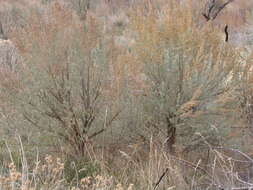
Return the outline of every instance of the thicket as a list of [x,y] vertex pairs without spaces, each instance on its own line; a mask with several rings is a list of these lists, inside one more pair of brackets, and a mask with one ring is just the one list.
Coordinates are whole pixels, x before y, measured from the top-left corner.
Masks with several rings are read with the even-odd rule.
[[[0,95],[1,111],[0,121],[3,149],[7,146],[7,151],[3,151],[1,164],[5,167],[1,184],[4,188],[51,189],[64,188],[97,189],[101,188],[108,189],[194,189],[251,186],[252,170],[252,159],[241,151],[250,152],[252,139],[252,87],[251,66],[252,56],[244,49],[237,48],[235,44],[225,41],[224,32],[211,21],[200,21],[199,7],[191,3],[165,2],[142,2],[133,7],[124,5],[125,16],[118,19],[113,19],[96,16],[94,7],[87,7],[88,1],[73,1],[73,4],[54,2],[45,2],[41,7],[30,9],[25,16],[22,25],[15,25],[15,30],[9,31],[8,36],[18,48],[22,61],[14,70],[1,70]],[[64,163],[57,161],[54,165],[51,157],[46,156],[45,164],[39,172],[46,173],[36,173],[40,168],[39,163],[35,166],[27,164],[27,160],[34,160],[36,153],[41,160],[47,154],[57,155],[63,159]],[[6,168],[6,158],[9,154],[11,158],[12,165]],[[55,172],[51,177],[50,170]],[[100,174],[105,177],[95,177]]]

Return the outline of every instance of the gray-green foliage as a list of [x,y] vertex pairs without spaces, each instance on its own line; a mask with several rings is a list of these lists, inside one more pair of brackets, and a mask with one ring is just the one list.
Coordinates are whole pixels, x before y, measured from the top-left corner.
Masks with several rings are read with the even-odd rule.
[[[48,45],[44,46],[35,41],[31,44],[32,48],[29,53],[25,58],[24,67],[20,72],[20,78],[23,88],[18,94],[9,94],[9,99],[12,98],[16,112],[15,119],[11,121],[13,128],[17,128],[17,125],[23,126],[19,133],[32,132],[33,136],[32,142],[38,140],[39,138],[43,141],[47,140],[52,141],[58,140],[66,145],[72,153],[84,155],[86,143],[91,143],[91,140],[107,130],[119,113],[117,112],[113,114],[111,109],[108,109],[110,103],[106,101],[102,91],[108,82],[107,69],[107,59],[105,54],[106,50],[101,40],[94,37],[93,45],[87,43],[86,39],[83,41],[77,38],[80,35],[87,35],[85,29],[76,30],[72,29],[70,36],[63,41],[64,31],[56,31],[51,39],[52,40]],[[52,139],[51,137],[57,137]]]
[[[203,145],[203,137],[212,144],[218,144],[224,142],[231,129],[231,125],[235,123],[237,116],[236,110],[237,106],[235,93],[237,78],[237,70],[239,65],[239,61],[235,52],[224,44],[211,45],[207,39],[202,50],[199,46],[189,49],[183,44],[177,47],[172,44],[168,44],[160,48],[163,59],[162,63],[154,63],[151,58],[149,63],[148,60],[145,65],[145,71],[150,88],[146,96],[143,97],[143,110],[146,115],[147,126],[153,134],[159,135],[163,143],[170,138],[168,133],[169,128],[176,127],[176,144],[187,151],[195,149]],[[196,134],[202,134],[202,136]]]
[[73,8],[77,13],[80,17],[82,19],[86,19],[87,12],[91,7],[91,5],[92,1],[90,0],[72,0],[70,1]]

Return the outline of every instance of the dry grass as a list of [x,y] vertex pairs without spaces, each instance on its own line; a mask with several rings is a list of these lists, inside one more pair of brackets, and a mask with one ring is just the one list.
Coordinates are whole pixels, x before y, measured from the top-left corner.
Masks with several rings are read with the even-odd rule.
[[[7,190],[11,189],[14,190],[22,189],[26,190],[45,189],[50,189],[55,190],[59,189],[82,190],[86,190],[90,189],[95,190],[103,189],[107,190],[132,190],[136,189],[140,190],[153,189],[191,189],[195,190],[200,189],[220,189],[218,188],[238,189],[249,188],[253,186],[251,178],[252,176],[252,164],[253,160],[247,155],[240,151],[235,149],[228,149],[221,147],[213,148],[209,149],[208,160],[196,160],[194,163],[176,156],[167,155],[167,153],[160,150],[151,139],[148,155],[140,161],[136,160],[135,149],[128,151],[119,150],[118,163],[125,167],[118,168],[114,168],[118,165],[108,165],[105,160],[95,160],[93,157],[93,162],[98,162],[103,168],[100,172],[84,177],[80,176],[81,172],[85,171],[89,168],[84,167],[76,169],[74,178],[70,181],[66,180],[67,171],[63,169],[67,165],[59,158],[55,158],[49,155],[43,160],[30,161],[29,164],[25,164],[25,159],[23,156],[22,168],[18,167],[12,162],[2,171],[0,181],[0,187]],[[73,161],[72,167],[76,167]],[[114,166],[112,169],[110,166]]]

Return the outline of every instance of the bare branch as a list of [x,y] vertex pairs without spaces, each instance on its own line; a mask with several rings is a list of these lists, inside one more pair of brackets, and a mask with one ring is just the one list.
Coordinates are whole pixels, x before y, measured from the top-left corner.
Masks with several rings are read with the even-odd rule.
[[212,18],[213,21],[218,15],[227,5],[233,1],[234,0],[229,0],[222,5],[218,7],[216,12],[214,14]]
[[168,171],[169,170],[167,167],[166,169],[160,177],[156,184],[155,183],[154,190],[157,189],[157,188],[165,175]]
[[225,42],[228,42],[228,36],[229,38],[228,34],[229,36],[228,31],[228,26],[226,25],[224,29],[225,35]]
[[206,20],[207,21],[211,20],[210,19],[210,17],[204,13],[202,13],[202,14]]
[[207,13],[203,13],[201,14],[205,17],[206,21],[213,20],[215,20],[219,13],[230,3],[234,1],[235,0],[227,0],[224,4],[223,2],[220,6],[219,3],[217,0],[213,0],[210,2],[208,2],[208,8]]

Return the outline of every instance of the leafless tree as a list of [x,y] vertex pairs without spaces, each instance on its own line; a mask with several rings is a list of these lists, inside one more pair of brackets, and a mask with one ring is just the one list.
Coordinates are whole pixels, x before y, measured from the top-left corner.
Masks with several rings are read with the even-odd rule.
[[[206,4],[205,12],[202,13],[202,14],[206,20],[207,21],[211,20],[215,20],[216,18],[223,9],[230,3],[234,1],[235,0],[225,0],[227,1],[219,0],[209,0]],[[228,42],[229,36],[228,29],[228,25],[226,25],[224,29],[225,37],[225,42]]]
[[204,13],[201,14],[205,17],[205,18],[207,21],[216,19],[216,18],[223,9],[230,3],[234,1],[235,0],[228,0],[224,2],[225,1],[219,0],[209,0],[206,4],[206,9]]

